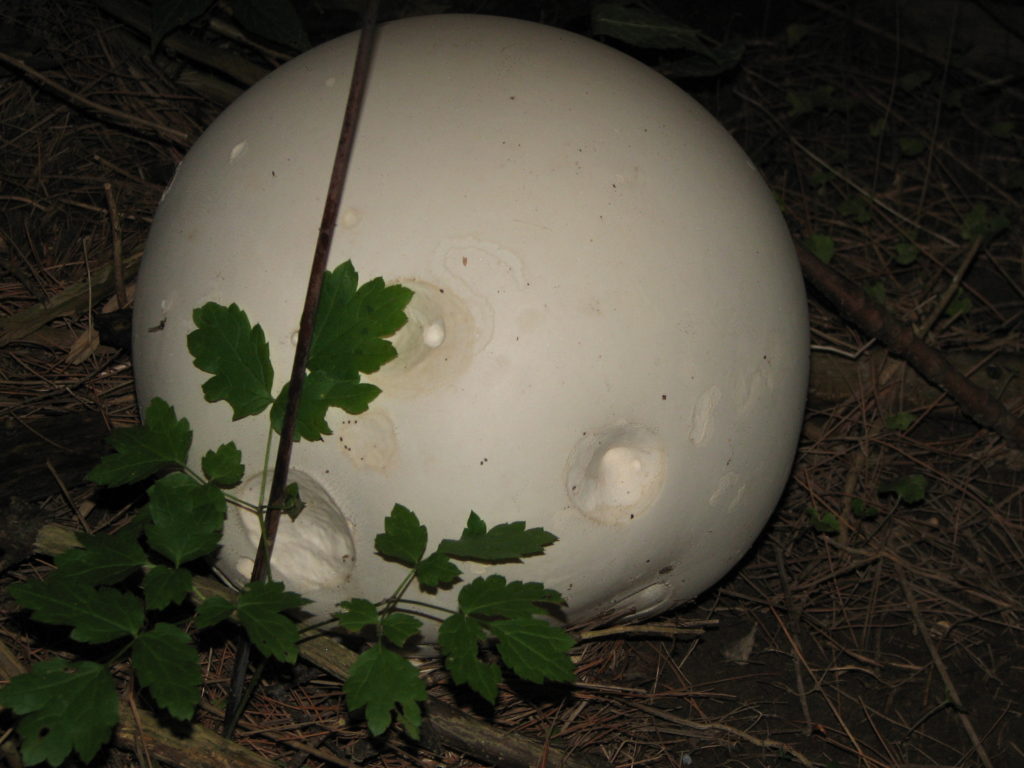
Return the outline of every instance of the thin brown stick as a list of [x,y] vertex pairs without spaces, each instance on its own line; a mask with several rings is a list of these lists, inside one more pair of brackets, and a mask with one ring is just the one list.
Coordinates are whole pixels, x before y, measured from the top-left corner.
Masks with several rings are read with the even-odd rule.
[[112,231],[112,260],[114,280],[119,309],[127,308],[127,294],[125,285],[122,254],[122,237],[121,224],[116,202],[110,182],[104,182],[104,190],[110,215]]

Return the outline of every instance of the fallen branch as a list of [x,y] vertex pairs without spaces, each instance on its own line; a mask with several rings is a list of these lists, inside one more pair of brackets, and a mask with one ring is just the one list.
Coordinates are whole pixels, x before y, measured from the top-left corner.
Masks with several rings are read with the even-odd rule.
[[973,384],[951,365],[945,357],[918,338],[910,327],[890,315],[887,310],[868,296],[864,290],[833,270],[806,249],[798,244],[796,250],[805,277],[846,319],[854,324],[863,332],[880,340],[891,353],[903,359],[925,379],[950,396],[968,417],[984,428],[991,429],[1017,447],[1024,447],[1024,423],[987,390]]

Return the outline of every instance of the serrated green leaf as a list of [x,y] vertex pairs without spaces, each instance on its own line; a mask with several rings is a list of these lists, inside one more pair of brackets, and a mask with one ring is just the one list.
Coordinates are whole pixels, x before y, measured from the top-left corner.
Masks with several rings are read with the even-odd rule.
[[948,317],[957,317],[958,315],[968,313],[973,307],[973,302],[969,295],[963,288],[958,288],[954,296],[949,303],[943,313]]
[[385,638],[399,648],[403,647],[411,637],[419,633],[422,628],[422,622],[413,616],[402,612],[389,613],[382,619],[381,626],[382,633]]
[[310,601],[293,592],[285,591],[283,583],[277,582],[249,582],[239,595],[237,606],[239,619],[254,645],[266,656],[271,656],[287,663],[294,663],[297,657],[297,645],[299,636],[297,623],[282,612],[301,607]]
[[149,501],[144,509],[151,518],[146,530],[147,540],[154,549],[171,560],[176,567],[195,559],[210,554],[218,547],[226,510],[226,500],[222,491],[213,485],[199,483],[184,473],[175,473],[159,479],[149,490]]
[[305,507],[305,502],[301,499],[298,483],[292,482],[285,486],[285,497],[281,511],[289,517],[294,522]]
[[1009,227],[1009,219],[1001,213],[991,213],[985,203],[976,203],[964,218],[960,231],[961,236],[966,242],[978,238],[989,239]]
[[454,583],[461,575],[461,570],[452,562],[448,556],[440,552],[434,552],[419,563],[415,569],[417,578],[421,586],[427,589],[431,589],[441,586],[447,586]]
[[564,604],[564,600],[558,592],[537,582],[506,581],[504,576],[496,574],[485,577],[478,577],[461,589],[458,599],[460,608],[464,613],[484,618],[500,617],[505,618],[524,618],[550,610],[551,606]]
[[471,512],[464,530],[459,540],[444,539],[439,546],[437,551],[456,558],[484,562],[518,561],[520,558],[544,553],[543,549],[557,541],[557,537],[539,527],[526,529],[525,522],[520,521],[498,524],[488,531],[485,524],[475,512]]
[[[350,414],[359,414],[366,411],[370,402],[380,394],[381,390],[374,385],[353,380],[339,380],[320,370],[311,372],[305,379],[299,403],[294,436],[295,442],[301,439],[316,441],[331,433],[325,418],[327,410],[332,407],[338,407]],[[270,416],[273,429],[280,435],[290,388],[289,382],[274,401]]]
[[823,510],[813,507],[806,508],[806,513],[814,529],[822,533],[833,534],[839,533],[841,527],[838,519],[831,511]]
[[904,502],[910,504],[917,503],[923,500],[928,484],[927,480],[922,474],[907,474],[880,484],[878,493],[894,493]]
[[334,615],[341,627],[350,632],[355,633],[362,631],[365,627],[376,625],[380,619],[376,606],[368,600],[360,598],[356,598],[344,601],[339,604],[340,612]]
[[90,535],[79,533],[77,537],[83,548],[68,549],[55,557],[57,571],[49,577],[65,579],[78,584],[93,586],[115,584],[135,572],[147,562],[146,554],[138,543],[139,531],[132,529],[124,529],[111,535]]
[[353,712],[363,708],[371,734],[377,736],[383,733],[391,724],[393,710],[398,710],[398,718],[412,738],[418,739],[421,720],[420,702],[425,701],[427,697],[426,687],[412,664],[404,657],[378,643],[362,653],[351,667],[344,689],[348,708]]
[[133,644],[132,657],[135,673],[141,685],[150,691],[157,704],[179,720],[190,720],[200,700],[200,689],[202,682],[202,675],[199,663],[199,656],[186,633],[177,627],[167,623],[157,623],[151,630],[140,635]]
[[187,597],[192,587],[192,574],[189,570],[181,568],[172,568],[162,565],[157,565],[147,572],[142,581],[142,588],[147,610],[161,610],[172,604],[179,604]]
[[502,672],[497,665],[482,661],[479,657],[479,645],[486,637],[482,625],[472,617],[460,612],[449,616],[439,627],[438,640],[439,646],[445,658],[445,665],[456,684],[467,685],[486,700],[493,704],[496,700]]
[[886,300],[886,291],[884,283],[881,281],[875,281],[865,286],[865,293],[879,304],[884,305]]
[[846,199],[841,202],[838,207],[838,212],[844,217],[850,219],[859,224],[865,224],[871,221],[872,216],[870,207],[866,199],[860,196],[855,196]]
[[21,754],[26,766],[46,762],[54,766],[61,765],[73,750],[87,763],[109,739],[119,719],[118,695],[113,680],[105,667],[92,661],[71,662],[57,658],[34,664],[30,672],[13,678],[0,692],[0,706],[8,707],[21,717],[17,727],[21,742]]
[[104,456],[96,467],[87,475],[87,479],[98,484],[113,487],[140,481],[167,467],[185,465],[192,440],[192,432],[186,419],[177,419],[174,409],[160,398],[154,398],[148,406],[141,426],[113,430],[107,439],[107,443],[114,449],[115,453]]
[[818,234],[812,234],[806,239],[805,244],[809,251],[825,264],[829,264],[834,257],[836,250],[835,241],[830,236]]
[[991,123],[989,127],[989,131],[995,138],[1008,139],[1012,138],[1016,131],[1016,125],[1014,121],[1010,120],[999,120]]
[[156,0],[151,7],[150,24],[151,53],[155,52],[160,43],[167,34],[201,16],[214,4],[215,0]]
[[289,0],[235,0],[232,7],[235,16],[239,23],[245,30],[302,52],[310,47],[310,42],[300,18]]
[[427,530],[412,511],[400,504],[395,504],[390,514],[385,520],[385,532],[375,537],[375,547],[382,557],[394,560],[411,568],[415,568],[423,556],[427,541]]
[[519,677],[530,682],[539,683],[549,680],[555,682],[571,682],[574,678],[574,667],[568,653],[574,644],[573,638],[561,629],[535,618],[516,618],[494,622],[488,627],[498,640],[497,649],[504,663]]
[[45,623],[72,627],[71,637],[77,641],[89,643],[103,643],[122,637],[136,635],[143,625],[144,613],[142,603],[134,596],[109,587],[96,588],[58,578],[10,585],[9,591],[19,604],[32,612],[33,619]]
[[195,624],[198,629],[204,629],[215,625],[230,618],[236,607],[234,603],[220,596],[213,596],[206,599],[198,606],[195,616]]
[[358,276],[350,261],[325,274],[307,368],[312,372],[321,371],[338,381],[359,381],[359,373],[373,373],[397,355],[393,345],[384,338],[393,334],[404,325],[407,319],[404,310],[413,294],[411,290],[401,285],[386,286],[382,278],[376,278],[357,288]]
[[215,450],[208,451],[202,458],[201,465],[204,476],[212,483],[223,488],[231,488],[239,484],[244,476],[245,468],[242,462],[242,455],[235,442],[231,441],[220,446]]
[[197,368],[214,375],[201,386],[208,402],[225,401],[231,406],[234,420],[260,413],[273,402],[273,370],[270,359],[269,346],[260,325],[251,326],[246,313],[234,303],[227,307],[210,302],[192,312],[197,329],[187,335],[187,345]]

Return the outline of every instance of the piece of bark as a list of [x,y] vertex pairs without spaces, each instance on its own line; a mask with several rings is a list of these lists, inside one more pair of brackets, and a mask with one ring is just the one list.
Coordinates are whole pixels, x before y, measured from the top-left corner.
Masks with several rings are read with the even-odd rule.
[[892,354],[905,360],[924,378],[950,396],[970,419],[980,426],[994,431],[1016,447],[1024,447],[1024,422],[1013,414],[987,390],[975,385],[954,368],[944,356],[918,338],[910,327],[893,317],[861,288],[830,268],[805,248],[797,243],[796,250],[805,277],[839,312],[844,318],[853,323],[864,333],[881,341]]
[[[433,699],[427,704],[423,730],[430,740],[444,748],[459,752],[480,761],[507,768],[526,768],[543,764],[565,768],[607,768],[610,764],[602,758],[578,753],[568,753],[554,746],[540,743],[492,724],[469,716],[442,702]],[[331,637],[321,634],[319,629],[304,627],[307,636],[298,644],[301,658],[343,682],[358,655]],[[36,552],[53,556],[77,544],[74,531],[56,524],[48,524],[41,529],[36,540]],[[212,579],[196,576],[193,580],[196,599],[200,601],[215,595],[230,599],[234,593],[230,588]],[[173,764],[188,768],[208,765],[186,760]],[[147,725],[144,729],[147,741],[151,738]],[[206,748],[204,742],[195,746],[201,750]],[[152,720],[153,727],[160,728],[159,724]],[[173,743],[183,748],[188,745]]]

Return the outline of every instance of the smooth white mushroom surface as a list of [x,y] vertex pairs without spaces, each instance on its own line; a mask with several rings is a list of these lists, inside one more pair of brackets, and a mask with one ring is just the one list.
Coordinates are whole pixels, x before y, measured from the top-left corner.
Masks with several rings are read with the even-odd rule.
[[[493,572],[559,589],[569,601],[564,618],[573,622],[643,618],[696,596],[723,576],[750,547],[772,512],[787,479],[799,431],[807,381],[808,329],[803,285],[787,229],[768,189],[744,153],[717,121],[675,85],[630,57],[586,38],[536,24],[497,17],[444,15],[394,21],[381,27],[331,258],[332,267],[350,258],[364,280],[378,275],[414,289],[408,324],[393,339],[400,357],[369,379],[384,390],[365,415],[329,415],[332,434],[319,443],[297,443],[292,464],[308,508],[294,524],[285,520],[274,557],[275,573],[313,601],[308,609],[323,616],[346,597],[384,598],[404,572],[375,555],[373,542],[394,502],[414,510],[430,531],[430,544],[459,535],[472,509],[490,525],[516,519],[547,528],[560,538],[544,555],[504,566],[466,566],[467,577]],[[312,49],[265,78],[223,113],[190,150],[158,210],[142,266],[136,302],[135,363],[141,403],[160,395],[195,427],[193,457],[232,438],[245,454],[251,490],[265,448],[266,421],[259,418],[232,422],[228,405],[205,403],[186,345],[194,308],[208,301],[239,304],[267,333],[279,387],[290,369],[298,321],[358,41],[352,34]],[[239,582],[247,577],[256,539],[253,523],[233,514],[226,528],[220,568]],[[454,594],[418,595],[409,596],[453,605]]]

